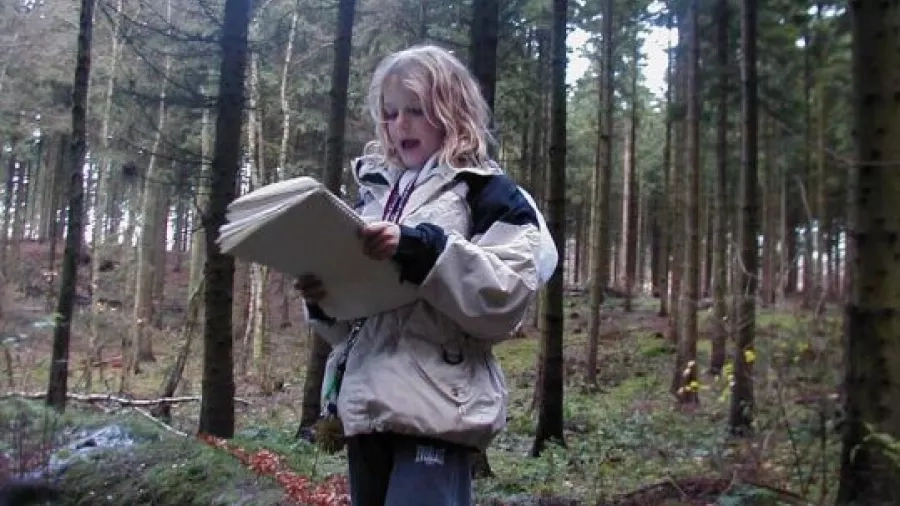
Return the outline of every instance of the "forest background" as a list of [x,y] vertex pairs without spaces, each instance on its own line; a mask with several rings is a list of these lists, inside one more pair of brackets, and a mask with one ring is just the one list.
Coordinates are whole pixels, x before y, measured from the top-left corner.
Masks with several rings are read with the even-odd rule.
[[[255,188],[296,175],[312,175],[349,200],[355,190],[345,168],[373,134],[363,103],[372,69],[385,54],[420,42],[440,44],[469,62],[495,114],[498,162],[538,200],[561,252],[561,265],[535,305],[522,332],[496,348],[510,388],[509,427],[478,460],[476,485],[480,504],[776,504],[875,503],[898,495],[892,437],[900,432],[893,415],[892,344],[889,321],[893,280],[894,207],[890,199],[899,107],[889,91],[898,56],[878,48],[898,7],[803,1],[589,0],[555,1],[311,0],[16,0],[0,4],[0,253],[2,322],[0,476],[42,469],[56,472],[71,504],[87,504],[99,494],[121,504],[341,503],[347,499],[342,453],[328,454],[312,443],[327,345],[308,331],[292,278],[218,253],[214,240],[228,201]],[[84,441],[106,448],[83,456]]]

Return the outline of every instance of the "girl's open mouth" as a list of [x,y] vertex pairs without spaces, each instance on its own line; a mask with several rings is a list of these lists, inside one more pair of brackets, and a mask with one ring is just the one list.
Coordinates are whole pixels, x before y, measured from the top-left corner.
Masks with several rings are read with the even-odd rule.
[[405,150],[409,150],[414,149],[420,144],[420,141],[416,139],[405,139],[400,141],[400,145],[401,149]]

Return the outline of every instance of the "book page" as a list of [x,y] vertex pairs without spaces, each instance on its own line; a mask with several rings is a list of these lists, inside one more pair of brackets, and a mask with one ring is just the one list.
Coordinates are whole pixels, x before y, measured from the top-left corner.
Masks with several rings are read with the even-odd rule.
[[223,251],[236,257],[266,265],[285,273],[297,276],[308,273],[315,274],[322,280],[328,294],[320,304],[325,312],[338,319],[352,319],[386,311],[411,302],[417,298],[415,285],[399,282],[399,268],[391,261],[376,261],[364,256],[359,232],[364,221],[345,203],[322,187],[304,195],[287,199],[289,205],[271,206],[255,221],[246,216],[219,241]]

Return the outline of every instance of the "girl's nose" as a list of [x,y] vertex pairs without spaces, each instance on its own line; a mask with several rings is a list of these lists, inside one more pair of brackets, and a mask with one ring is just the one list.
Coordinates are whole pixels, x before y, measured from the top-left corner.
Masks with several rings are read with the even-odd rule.
[[408,125],[409,121],[409,117],[407,112],[401,110],[398,114],[397,121],[398,127],[404,128]]

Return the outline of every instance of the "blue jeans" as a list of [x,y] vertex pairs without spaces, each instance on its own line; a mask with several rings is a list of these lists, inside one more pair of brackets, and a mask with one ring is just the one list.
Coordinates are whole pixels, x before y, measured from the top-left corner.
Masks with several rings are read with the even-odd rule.
[[462,446],[436,440],[385,433],[354,436],[347,439],[350,490],[352,506],[471,506],[473,502],[472,481],[472,450]]

